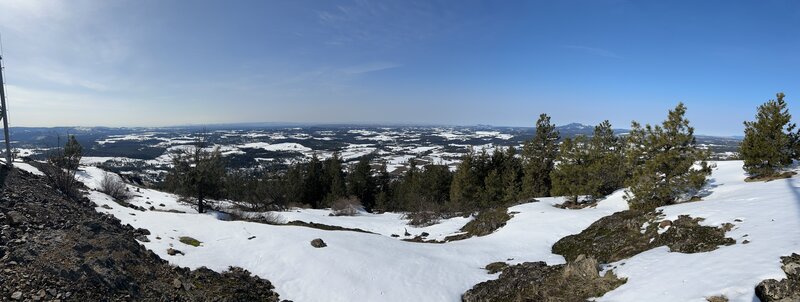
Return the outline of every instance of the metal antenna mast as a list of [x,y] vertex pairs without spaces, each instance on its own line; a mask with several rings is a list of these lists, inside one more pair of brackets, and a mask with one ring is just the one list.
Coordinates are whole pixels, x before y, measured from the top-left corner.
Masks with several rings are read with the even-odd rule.
[[6,154],[5,153],[6,164],[9,168],[13,166],[12,159],[8,121],[7,107],[4,84],[5,85],[3,77],[2,54],[0,52],[0,119],[2,119],[3,123]]

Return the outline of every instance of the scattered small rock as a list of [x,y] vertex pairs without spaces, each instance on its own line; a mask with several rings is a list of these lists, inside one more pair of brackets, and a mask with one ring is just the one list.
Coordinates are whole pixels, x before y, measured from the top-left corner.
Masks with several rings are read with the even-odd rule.
[[252,236],[247,238],[249,240],[251,240],[256,238],[256,236]]
[[715,296],[708,297],[705,299],[709,302],[727,302],[729,301],[726,296],[722,295],[719,295]]
[[731,231],[735,226],[734,224],[730,223],[723,223],[721,227],[726,232]]
[[659,228],[665,228],[672,225],[672,221],[670,220],[664,220],[659,223]]
[[181,251],[176,249],[170,248],[168,248],[167,252],[169,256],[174,256],[178,254],[182,255],[186,255]]
[[151,241],[147,238],[148,237],[144,235],[140,235],[134,238],[137,240],[143,242],[149,242]]
[[6,214],[6,218],[7,220],[9,225],[13,226],[17,226],[23,224],[25,221],[25,216],[20,213],[16,211],[10,211]]
[[180,289],[182,287],[182,283],[179,279],[175,278],[177,279],[173,279],[172,284],[175,289]]
[[744,244],[748,244],[751,242],[749,240],[745,240],[741,243]]
[[426,237],[429,236],[429,233],[425,232],[423,232],[419,235],[422,237]]
[[318,238],[313,240],[309,243],[314,247],[317,248],[322,248],[327,246],[327,245],[322,239]]
[[391,234],[391,237],[395,237],[396,238],[400,236],[396,234],[395,234]]
[[16,300],[20,300],[22,298],[23,294],[22,292],[16,291],[18,292],[14,292],[11,296],[11,299]]

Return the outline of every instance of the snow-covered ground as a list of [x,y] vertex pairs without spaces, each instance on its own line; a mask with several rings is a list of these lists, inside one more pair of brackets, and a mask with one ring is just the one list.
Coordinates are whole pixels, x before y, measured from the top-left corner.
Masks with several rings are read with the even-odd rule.
[[[722,161],[713,173],[710,186],[711,194],[702,201],[669,206],[661,208],[668,219],[673,220],[682,215],[706,218],[701,224],[719,226],[726,222],[736,225],[726,236],[737,240],[737,244],[720,248],[711,252],[690,254],[672,253],[665,247],[657,248],[616,263],[618,276],[628,277],[627,283],[602,297],[599,301],[706,301],[704,297],[724,295],[731,301],[751,302],[758,301],[754,294],[754,288],[761,280],[771,278],[782,279],[786,277],[781,269],[780,257],[796,252],[800,253],[800,179],[795,178],[765,182],[746,183],[741,161]],[[746,239],[749,243],[743,244]]]
[[[175,195],[140,188],[132,203],[142,206],[182,211],[186,214],[158,211],[137,211],[119,205],[102,193],[91,191],[89,197],[99,205],[109,205],[111,209],[97,207],[98,211],[113,214],[124,223],[151,230],[150,241],[142,244],[173,264],[194,268],[202,266],[221,271],[230,266],[240,266],[273,282],[282,298],[297,301],[460,301],[460,295],[477,283],[496,278],[482,268],[487,264],[497,261],[513,262],[544,261],[550,264],[564,263],[563,257],[550,253],[552,245],[562,237],[580,232],[597,219],[628,208],[620,190],[601,201],[597,207],[578,210],[566,210],[553,207],[561,198],[542,198],[540,202],[519,205],[509,209],[514,215],[505,227],[490,235],[442,244],[413,243],[391,238],[391,234],[403,235],[405,228],[414,235],[424,232],[431,233],[430,238],[440,238],[456,232],[470,219],[457,217],[426,228],[413,228],[406,225],[400,214],[363,214],[353,217],[331,217],[326,210],[299,210],[278,213],[287,220],[298,220],[367,230],[378,234],[370,234],[345,231],[328,231],[296,226],[277,226],[237,221],[219,221],[214,214],[198,214],[191,206],[179,203]],[[800,180],[792,179],[767,182],[745,183],[740,161],[718,162],[709,187],[710,193],[703,201],[664,207],[665,220],[686,214],[707,219],[702,223],[707,225],[736,224],[727,236],[737,240],[737,244],[723,247],[711,252],[693,254],[671,253],[664,247],[653,249],[611,265],[617,275],[628,278],[627,283],[601,297],[597,301],[703,301],[709,296],[724,295],[732,301],[755,301],[753,287],[764,278],[784,278],[780,265],[780,256],[800,251]],[[80,178],[92,189],[104,173],[96,167],[86,167]],[[203,242],[198,248],[178,242],[179,236],[190,236]],[[314,238],[322,238],[329,246],[318,250],[308,244]],[[169,246],[184,251],[186,255],[168,256]]]
[[[402,241],[386,235],[398,232],[401,222],[399,214],[367,215],[352,217],[330,217],[323,211],[305,210],[283,213],[288,218],[363,228],[380,234],[370,234],[345,231],[328,231],[296,226],[277,226],[246,222],[217,220],[214,215],[199,215],[189,206],[180,204],[174,195],[143,189],[131,203],[142,206],[178,210],[186,214],[158,211],[138,211],[118,205],[106,195],[92,190],[88,196],[99,205],[108,205],[111,209],[97,207],[98,211],[113,214],[124,223],[151,230],[150,241],[142,244],[173,264],[195,268],[203,266],[216,270],[224,270],[229,266],[240,266],[273,282],[282,298],[298,301],[458,301],[461,294],[476,284],[497,277],[486,272],[483,267],[491,262],[502,261],[513,263],[532,261],[545,261],[551,264],[564,263],[563,257],[550,253],[551,245],[564,236],[578,232],[599,218],[627,208],[620,192],[604,201],[596,208],[580,210],[564,210],[551,206],[560,201],[556,198],[545,198],[538,202],[511,207],[510,212],[517,212],[505,227],[491,235],[442,244],[416,243]],[[407,228],[414,235],[425,230],[437,237],[460,228],[466,218],[455,218],[440,225],[421,229]],[[87,167],[78,177],[91,188],[96,188],[104,172],[96,167]],[[198,248],[178,242],[180,236],[189,236],[204,242]],[[321,249],[312,248],[310,240],[322,238],[329,246]],[[184,251],[187,255],[169,256],[166,250],[171,247]]]

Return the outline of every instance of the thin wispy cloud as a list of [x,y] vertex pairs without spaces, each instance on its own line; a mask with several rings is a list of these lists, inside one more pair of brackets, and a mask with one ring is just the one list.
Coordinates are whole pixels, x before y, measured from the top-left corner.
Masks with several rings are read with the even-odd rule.
[[623,57],[609,50],[600,48],[591,47],[576,45],[564,45],[561,47],[581,52],[592,55],[597,56],[612,58],[619,59],[623,58]]
[[403,65],[399,64],[390,62],[373,62],[369,63],[347,67],[342,69],[343,73],[351,75],[356,75],[385,70],[397,68],[401,67]]

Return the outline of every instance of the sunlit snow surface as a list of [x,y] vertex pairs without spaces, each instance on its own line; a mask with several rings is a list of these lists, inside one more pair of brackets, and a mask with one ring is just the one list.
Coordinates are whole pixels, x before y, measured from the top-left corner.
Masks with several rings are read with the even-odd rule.
[[[754,295],[754,288],[762,279],[773,278],[781,279],[786,277],[780,267],[780,257],[800,251],[800,181],[796,178],[766,182],[746,183],[741,161],[717,162],[718,167],[713,173],[710,188],[712,193],[702,201],[671,206],[661,208],[668,219],[673,220],[679,215],[688,215],[707,219],[700,224],[718,226],[724,223],[733,223],[736,227],[725,235],[736,240],[737,244],[723,247],[711,252],[690,254],[670,253],[666,247],[654,249],[614,264],[618,275],[628,277],[628,283],[602,297],[599,301],[706,301],[705,297],[724,295],[731,301],[757,301]],[[748,239],[748,244],[741,243]]]
[[[218,221],[213,214],[199,215],[191,206],[179,203],[174,195],[142,189],[131,203],[142,206],[183,211],[187,214],[152,211],[141,212],[120,206],[101,193],[92,190],[89,197],[99,205],[109,205],[111,210],[98,207],[98,211],[115,215],[124,223],[151,230],[150,241],[144,245],[172,263],[193,268],[204,266],[220,271],[230,266],[240,266],[273,282],[282,298],[297,301],[460,301],[460,295],[476,284],[496,277],[482,269],[486,264],[497,261],[513,263],[543,261],[552,264],[564,263],[563,257],[550,253],[552,245],[562,237],[580,232],[597,219],[628,208],[619,191],[601,201],[597,207],[578,210],[564,210],[553,207],[561,198],[542,198],[539,202],[510,207],[509,212],[517,212],[507,225],[491,235],[442,244],[410,243],[401,240],[406,229],[413,235],[428,232],[431,238],[441,238],[454,233],[470,219],[457,217],[426,228],[414,228],[406,225],[400,214],[363,214],[353,217],[329,217],[326,210],[297,210],[279,213],[287,220],[299,220],[367,230],[378,234],[369,234],[346,231],[329,231],[293,226],[276,226],[245,222]],[[629,278],[626,284],[598,299],[602,301],[703,301],[709,296],[724,294],[732,301],[754,301],[753,287],[764,278],[784,278],[778,257],[800,251],[800,184],[795,179],[758,183],[745,183],[740,161],[719,162],[712,176],[709,195],[703,201],[664,207],[665,219],[674,219],[683,214],[707,218],[702,224],[717,225],[728,222],[737,226],[726,235],[737,240],[737,244],[706,253],[690,254],[670,253],[667,248],[657,248],[611,265],[617,274]],[[103,172],[95,167],[87,167],[79,176],[91,188],[95,188]],[[191,236],[203,242],[199,248],[178,243],[178,236]],[[329,246],[318,250],[308,244],[314,238],[322,238]],[[170,246],[183,251],[186,255],[170,256],[165,253]],[[741,244],[745,238],[750,244]]]

